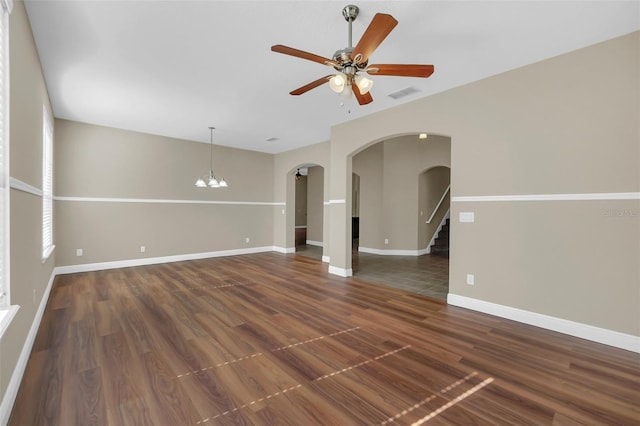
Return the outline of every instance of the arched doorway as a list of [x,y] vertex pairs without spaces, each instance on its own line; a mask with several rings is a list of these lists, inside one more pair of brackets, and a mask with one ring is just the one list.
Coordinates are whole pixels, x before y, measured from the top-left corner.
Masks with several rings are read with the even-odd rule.
[[295,254],[322,260],[324,241],[324,167],[314,164],[303,164],[294,171],[295,187],[295,218],[294,222],[295,232]]
[[352,176],[358,176],[358,190],[356,198],[353,181],[351,191],[351,211],[358,211],[358,244],[352,253],[352,267],[354,276],[445,300],[448,292],[448,257],[437,257],[429,252],[439,230],[447,227],[441,225],[447,215],[449,202],[448,195],[451,139],[443,136],[430,135],[428,140],[422,140],[416,134],[392,137],[370,145],[352,156]]

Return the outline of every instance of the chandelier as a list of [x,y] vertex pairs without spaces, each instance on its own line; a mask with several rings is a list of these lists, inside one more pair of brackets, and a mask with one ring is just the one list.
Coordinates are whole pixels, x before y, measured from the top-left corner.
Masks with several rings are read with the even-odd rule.
[[216,127],[209,127],[211,133],[210,152],[210,168],[208,173],[198,178],[195,184],[196,187],[203,188],[207,187],[214,188],[221,188],[228,187],[228,184],[222,176],[218,180],[213,172],[212,164],[213,154],[213,131]]

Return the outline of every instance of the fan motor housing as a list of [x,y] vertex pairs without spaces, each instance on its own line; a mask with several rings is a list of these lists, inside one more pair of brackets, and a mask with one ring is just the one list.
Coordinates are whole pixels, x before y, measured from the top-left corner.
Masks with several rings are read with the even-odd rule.
[[349,47],[336,51],[333,56],[332,59],[340,65],[340,67],[334,67],[336,70],[341,71],[346,67],[352,66],[360,70],[364,69],[367,65],[368,61],[361,63],[354,63],[352,57],[353,47]]

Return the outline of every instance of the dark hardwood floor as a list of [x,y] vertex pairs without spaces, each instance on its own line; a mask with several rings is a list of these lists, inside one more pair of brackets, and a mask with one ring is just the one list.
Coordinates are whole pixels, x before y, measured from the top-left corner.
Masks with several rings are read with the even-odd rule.
[[640,355],[452,306],[438,300],[356,279],[328,275],[326,264],[300,256],[267,253],[57,276],[9,424],[14,425],[174,425],[223,424],[341,425],[478,424],[588,424],[635,425],[640,423]]

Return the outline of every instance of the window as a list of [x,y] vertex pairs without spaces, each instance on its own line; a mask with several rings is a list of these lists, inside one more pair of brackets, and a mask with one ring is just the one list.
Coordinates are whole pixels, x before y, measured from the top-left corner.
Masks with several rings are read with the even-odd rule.
[[53,244],[53,180],[53,132],[51,121],[49,115],[45,106],[43,106],[43,148],[42,157],[43,161],[42,178],[43,178],[42,189],[43,194],[42,199],[43,220],[42,225],[42,261],[46,261],[55,247]]
[[[9,156],[9,81],[8,77],[9,69],[9,48],[8,37],[9,15],[12,5],[10,0],[0,0],[0,113],[0,309],[8,308],[9,304],[9,231]],[[1,326],[4,321],[0,321]]]

